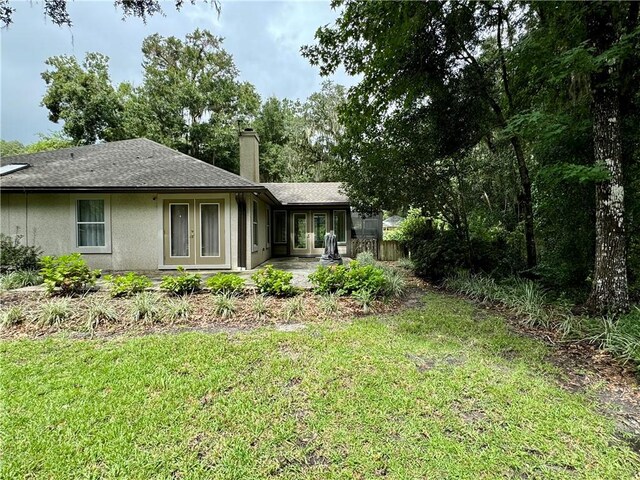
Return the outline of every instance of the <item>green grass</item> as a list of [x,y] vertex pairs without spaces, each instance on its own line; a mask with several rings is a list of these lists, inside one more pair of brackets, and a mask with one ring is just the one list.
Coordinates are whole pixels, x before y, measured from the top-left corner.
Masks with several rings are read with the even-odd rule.
[[0,343],[1,422],[3,459],[0,469],[1,478],[232,478],[236,479],[287,478],[293,479],[372,478],[632,478],[640,465],[628,446],[615,438],[613,422],[601,416],[587,397],[569,393],[555,385],[555,369],[543,361],[547,348],[538,342],[513,335],[500,318],[482,317],[464,301],[428,294],[425,308],[384,319],[362,319],[349,324],[325,323],[294,333],[264,329],[232,336],[189,333],[103,340],[76,340],[57,338]]

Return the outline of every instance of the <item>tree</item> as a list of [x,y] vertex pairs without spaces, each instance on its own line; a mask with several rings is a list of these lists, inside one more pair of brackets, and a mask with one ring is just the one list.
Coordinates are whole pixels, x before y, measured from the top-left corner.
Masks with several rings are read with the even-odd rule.
[[[124,18],[132,16],[141,18],[144,22],[149,17],[158,14],[164,14],[159,0],[114,0],[114,6],[122,10]],[[67,0],[43,0],[44,16],[50,19],[55,25],[62,26],[72,26],[72,21],[67,9]],[[9,0],[0,0],[0,21],[4,27],[8,27],[13,21],[13,14],[16,10],[10,5]],[[202,2],[209,3],[214,7],[218,14],[220,13],[220,4],[218,0],[202,0]],[[175,8],[179,11],[184,4],[185,0],[175,0]],[[195,0],[190,0],[190,4],[196,4]]]
[[[321,74],[331,74],[341,64],[349,74],[362,76],[361,82],[352,89],[344,116],[352,143],[372,141],[375,128],[400,112],[407,117],[414,117],[410,110],[434,116],[429,128],[435,138],[422,140],[427,142],[442,143],[438,138],[448,138],[447,155],[459,157],[483,138],[489,138],[494,130],[506,130],[511,119],[523,108],[510,93],[510,72],[503,44],[505,38],[514,36],[513,25],[520,13],[516,7],[506,8],[499,2],[361,2],[346,0],[334,0],[333,8],[342,7],[342,12],[334,27],[322,27],[316,32],[317,45],[303,47],[303,54],[320,67]],[[533,269],[537,263],[531,182],[525,148],[518,134],[512,133],[508,138],[516,165],[520,185],[519,210],[524,227],[528,268]],[[450,125],[438,119],[451,118],[462,135],[457,139],[451,135]],[[446,113],[452,109],[463,116],[457,120]],[[354,159],[361,164],[368,161],[367,156]],[[419,161],[430,161],[422,157]]]
[[55,133],[50,135],[39,134],[40,138],[39,140],[29,145],[25,145],[18,141],[10,141],[0,140],[0,155],[1,157],[35,153],[66,148],[75,146],[75,142],[72,140],[59,133]]
[[48,88],[41,102],[49,111],[49,119],[55,123],[64,120],[63,132],[77,143],[90,144],[100,140],[112,140],[117,137],[116,130],[119,124],[122,107],[120,100],[110,80],[108,69],[108,57],[98,53],[87,53],[81,66],[75,57],[65,55],[51,57],[44,62],[53,69],[41,73]]

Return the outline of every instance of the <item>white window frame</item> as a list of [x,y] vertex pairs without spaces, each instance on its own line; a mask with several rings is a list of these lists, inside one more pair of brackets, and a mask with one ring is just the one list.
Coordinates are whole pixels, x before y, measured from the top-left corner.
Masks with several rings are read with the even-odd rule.
[[[278,214],[282,214],[284,218],[284,241],[276,241],[276,237],[275,236],[274,239],[274,244],[278,244],[285,245],[288,243],[287,240],[288,215],[286,210],[275,210],[274,213],[274,219]],[[276,232],[276,236],[278,235],[278,232]]]
[[[71,237],[71,241],[75,251],[82,253],[88,253],[108,254],[112,253],[111,226],[110,195],[87,194],[85,195],[71,195],[70,202],[71,217],[72,221]],[[78,237],[78,202],[82,200],[102,200],[104,208],[104,230],[105,246],[79,246]],[[102,222],[81,222],[94,224]]]
[[266,247],[270,249],[271,243],[271,208],[268,206],[266,206]]
[[259,223],[259,206],[257,201],[253,199],[252,210],[252,252],[258,252],[259,236],[259,229],[258,231]]
[[[201,258],[221,258],[221,211],[221,207],[220,203],[214,202],[200,202],[199,205],[199,216],[198,220],[199,230],[199,247],[200,251],[198,256]],[[203,239],[202,216],[202,205],[216,205],[218,212],[218,255],[210,255],[206,256],[202,254]]]
[[342,213],[344,216],[344,241],[340,241],[339,240],[338,245],[346,245],[348,237],[347,213],[346,210],[334,210],[333,212],[332,225],[334,232],[336,232],[335,223],[336,214]]

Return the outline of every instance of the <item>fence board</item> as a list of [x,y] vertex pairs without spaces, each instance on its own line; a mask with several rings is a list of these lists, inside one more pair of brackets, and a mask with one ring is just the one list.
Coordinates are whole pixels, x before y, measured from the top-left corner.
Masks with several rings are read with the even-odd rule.
[[381,261],[396,261],[405,256],[403,247],[399,241],[387,240],[380,242],[378,259]]

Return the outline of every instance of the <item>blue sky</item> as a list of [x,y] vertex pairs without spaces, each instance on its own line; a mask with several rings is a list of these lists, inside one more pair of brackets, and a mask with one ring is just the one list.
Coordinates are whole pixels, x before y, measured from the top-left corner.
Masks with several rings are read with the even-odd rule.
[[[263,99],[270,96],[304,99],[318,89],[323,80],[318,73],[299,53],[300,46],[311,42],[318,26],[332,23],[337,15],[326,1],[238,1],[222,0],[222,10],[219,17],[214,8],[207,4],[187,5],[178,13],[171,2],[162,5],[166,16],[155,16],[147,20],[146,26],[139,18],[122,19],[122,14],[109,0],[71,1],[68,8],[73,22],[73,27],[57,27],[44,18],[41,1],[12,2],[15,11],[13,24],[0,32],[1,58],[0,135],[2,139],[30,143],[38,139],[38,134],[60,130],[60,126],[47,120],[47,110],[39,105],[46,88],[40,75],[45,69],[44,61],[50,56],[68,54],[82,59],[87,51],[97,51],[109,56],[111,77],[114,83],[125,81],[140,84],[142,76],[140,47],[144,38],[153,33],[181,38],[196,28],[207,29],[225,38],[224,48],[233,55],[242,79],[254,84]],[[348,87],[354,81],[344,74],[339,73],[331,79]]]

